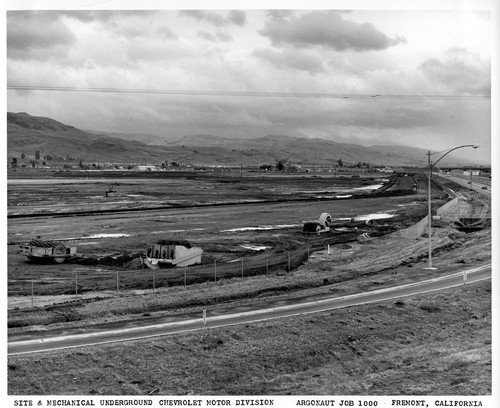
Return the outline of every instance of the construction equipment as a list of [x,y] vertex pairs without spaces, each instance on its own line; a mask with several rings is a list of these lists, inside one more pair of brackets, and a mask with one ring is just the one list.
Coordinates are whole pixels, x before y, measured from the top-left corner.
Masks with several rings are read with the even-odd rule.
[[109,189],[105,192],[105,196],[108,197],[110,194],[115,193],[116,193],[116,191],[112,185],[111,185],[107,188]]
[[51,260],[57,263],[63,263],[68,258],[76,256],[76,247],[67,247],[59,242],[57,241],[45,241],[37,239],[31,239],[29,243],[25,244],[20,244],[18,248],[18,253],[27,256],[29,260]]
[[314,221],[306,222],[303,227],[303,232],[310,233],[320,233],[330,231],[330,226],[332,222],[332,218],[330,214],[326,213],[322,213],[320,216],[318,221]]
[[147,248],[146,254],[141,257],[142,263],[152,269],[156,269],[160,267],[165,267],[188,266],[202,263],[201,262],[201,258],[203,251],[201,248],[193,247],[189,241],[181,240],[161,240]]

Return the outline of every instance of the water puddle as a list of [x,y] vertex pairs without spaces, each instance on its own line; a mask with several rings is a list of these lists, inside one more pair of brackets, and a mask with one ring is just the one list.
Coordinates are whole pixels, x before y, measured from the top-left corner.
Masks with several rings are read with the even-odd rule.
[[246,244],[244,245],[240,245],[242,248],[251,250],[256,251],[262,251],[266,249],[271,248],[267,246],[257,245]]
[[385,213],[374,213],[376,214],[372,214],[362,215],[350,218],[335,218],[335,220],[337,220],[344,221],[353,219],[355,221],[363,221],[381,219],[385,219],[394,217],[397,214],[393,213],[391,214]]
[[297,227],[301,225],[299,224],[293,224],[289,225],[271,225],[267,226],[247,227],[237,228],[233,229],[223,230],[220,232],[241,232],[250,231],[267,230],[271,230],[288,228]]
[[94,234],[87,237],[88,238],[92,239],[107,238],[112,238],[129,237],[130,235],[131,234],[116,233],[112,233],[110,234]]
[[382,187],[384,185],[382,184],[377,184],[375,185],[371,185],[360,187],[355,188],[354,190],[376,190]]

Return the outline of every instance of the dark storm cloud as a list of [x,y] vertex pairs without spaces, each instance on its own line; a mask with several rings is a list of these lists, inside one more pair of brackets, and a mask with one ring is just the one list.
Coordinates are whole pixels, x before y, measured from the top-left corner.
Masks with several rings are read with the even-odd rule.
[[203,10],[183,10],[179,12],[182,15],[188,16],[195,19],[199,21],[206,21],[212,24],[217,27],[226,26],[230,24],[234,24],[239,26],[243,26],[246,22],[246,15],[244,11],[235,10],[228,12],[226,17],[211,11]]
[[409,106],[371,106],[367,105],[360,114],[355,116],[347,115],[342,119],[345,126],[358,126],[370,128],[389,129],[396,129],[400,130],[439,125],[444,123],[448,120],[445,107],[438,103],[429,102],[429,108],[424,108]]
[[198,31],[197,34],[198,36],[211,42],[215,42],[217,41],[216,36],[208,32],[204,31]]
[[230,21],[234,24],[240,26],[242,26],[246,24],[246,14],[244,11],[240,10],[233,10],[228,13],[227,18]]
[[167,27],[165,26],[161,26],[163,27],[159,27],[156,31],[156,33],[160,38],[167,39],[176,39],[179,37]]
[[332,126],[336,126],[356,129],[358,128],[402,131],[421,128],[438,126],[449,123],[452,112],[457,111],[456,107],[464,105],[463,101],[455,101],[444,103],[433,101],[422,102],[423,106],[414,106],[414,101],[398,101],[399,106],[394,106],[392,101],[377,101],[351,100],[348,105],[332,104],[332,109],[311,109],[311,104],[304,101],[302,107],[282,112],[268,110],[262,114],[271,122],[285,123],[292,128],[302,128],[313,124],[319,128]]
[[228,42],[233,40],[233,38],[229,33],[223,32],[217,32],[216,35],[219,41],[224,42]]
[[267,12],[267,17],[272,20],[279,19],[281,19],[291,17],[295,14],[292,10],[270,10],[268,11]]
[[297,70],[309,72],[311,74],[320,73],[326,71],[321,60],[317,55],[307,52],[287,51],[279,52],[269,49],[256,49],[253,53],[254,56],[269,63],[278,68],[292,68]]
[[66,53],[71,46],[76,42],[76,37],[66,25],[60,20],[59,15],[55,12],[8,12],[7,17],[7,52],[8,58],[17,59],[46,59]]
[[442,84],[451,89],[449,91],[474,95],[485,95],[489,96],[491,93],[491,68],[489,63],[482,61],[479,55],[469,52],[465,49],[451,49],[445,55],[443,60],[434,59],[428,59],[421,64],[420,68],[426,76],[437,84]]
[[159,13],[154,10],[77,10],[75,11],[55,11],[59,14],[62,15],[79,20],[83,22],[89,22],[96,21],[105,22],[113,19],[119,17],[135,16],[140,17],[145,17],[149,15],[153,15]]
[[314,11],[299,17],[289,13],[274,13],[271,20],[266,21],[264,28],[260,30],[260,34],[270,39],[273,45],[277,46],[287,44],[302,47],[318,45],[330,48],[337,51],[352,50],[357,51],[380,50],[405,42],[404,38],[399,37],[392,40],[370,23],[358,23],[354,21],[345,19],[340,13],[331,11]]

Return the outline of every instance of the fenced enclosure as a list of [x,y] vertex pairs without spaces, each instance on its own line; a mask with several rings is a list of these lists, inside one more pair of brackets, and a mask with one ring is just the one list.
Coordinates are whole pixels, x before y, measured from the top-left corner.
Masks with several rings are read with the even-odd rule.
[[205,263],[201,265],[183,267],[150,269],[145,266],[140,269],[109,269],[99,268],[95,269],[75,267],[74,272],[65,277],[49,278],[25,279],[25,284],[17,284],[15,293],[11,290],[10,296],[31,296],[32,306],[36,306],[35,298],[42,296],[70,295],[76,297],[93,292],[97,294],[103,293],[119,295],[124,292],[132,290],[143,291],[154,291],[159,288],[186,285],[184,286],[205,282],[216,282],[223,279],[238,278],[290,271],[298,267],[308,259],[311,249],[308,247],[303,249],[287,252],[262,255],[255,259],[251,257],[225,262],[215,260],[211,263]]

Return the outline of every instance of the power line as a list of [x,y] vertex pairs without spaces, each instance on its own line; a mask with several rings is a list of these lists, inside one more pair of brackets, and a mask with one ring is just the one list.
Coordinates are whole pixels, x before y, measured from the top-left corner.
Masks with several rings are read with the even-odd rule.
[[294,92],[265,92],[261,91],[253,92],[246,91],[200,90],[144,89],[130,88],[96,88],[74,87],[61,87],[22,85],[8,85],[7,90],[28,91],[72,92],[109,93],[150,94],[183,95],[214,96],[257,97],[301,98],[326,99],[421,99],[444,100],[491,100],[491,95],[450,95],[428,94],[363,94],[341,93]]

